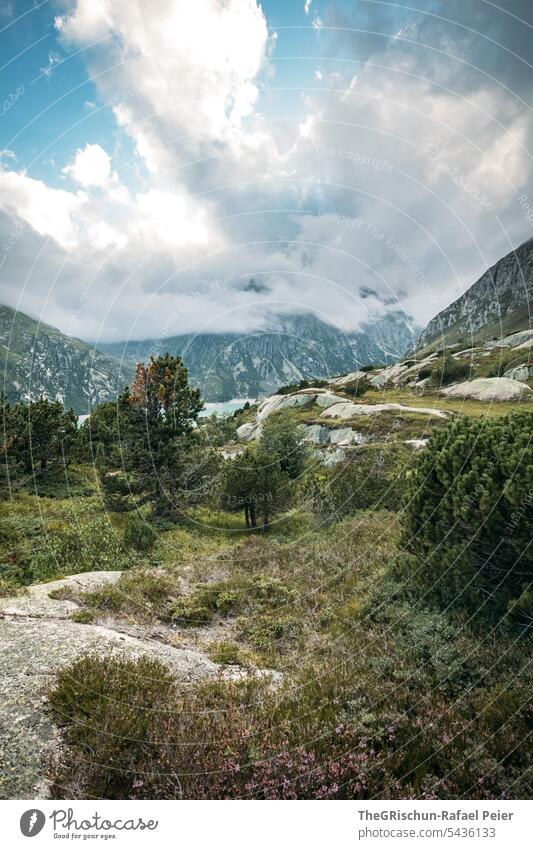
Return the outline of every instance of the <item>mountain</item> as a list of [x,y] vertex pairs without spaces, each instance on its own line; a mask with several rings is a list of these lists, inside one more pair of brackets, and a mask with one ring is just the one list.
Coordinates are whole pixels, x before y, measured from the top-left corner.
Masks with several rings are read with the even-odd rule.
[[66,407],[72,407],[77,414],[87,413],[93,405],[116,397],[123,385],[131,381],[134,369],[130,363],[123,365],[111,355],[102,353],[83,341],[64,335],[60,331],[4,306],[0,306],[0,335],[1,365],[3,378],[1,387],[10,401],[35,400],[42,394],[49,399],[62,401]]
[[182,357],[189,370],[191,382],[200,387],[205,401],[218,401],[269,394],[279,386],[299,381],[303,378],[324,377],[355,370],[359,365],[393,362],[414,344],[415,335],[404,314],[396,311],[373,323],[366,323],[359,332],[346,333],[310,314],[278,317],[269,329],[246,334],[229,333],[221,334],[187,334],[156,340],[130,341],[100,345],[102,350],[119,358],[131,361],[146,361],[151,354],[168,352]]
[[418,340],[418,348],[423,348],[436,340],[447,343],[481,341],[511,333],[530,327],[533,304],[533,239],[530,239],[501,259],[484,273],[464,294],[430,321]]

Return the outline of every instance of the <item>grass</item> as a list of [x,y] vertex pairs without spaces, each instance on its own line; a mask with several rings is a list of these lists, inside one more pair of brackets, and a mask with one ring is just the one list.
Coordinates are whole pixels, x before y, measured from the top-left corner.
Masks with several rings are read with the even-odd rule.
[[70,588],[60,588],[55,596],[76,601],[82,608],[73,615],[76,620],[87,622],[112,617],[142,624],[158,621],[194,631],[199,639],[209,636],[210,628],[223,623],[232,642],[248,660],[253,657],[256,664],[285,668],[300,665],[301,653],[327,641],[330,627],[335,629],[344,616],[339,610],[353,602],[356,589],[370,570],[374,572],[392,556],[399,531],[394,513],[382,512],[363,513],[323,530],[307,516],[308,536],[282,540],[274,535],[251,534],[229,549],[222,549],[207,562],[197,559],[156,569],[134,569],[121,575],[117,583],[104,585],[88,592],[75,592]]
[[505,415],[517,409],[533,410],[533,401],[514,402],[504,402],[496,401],[491,403],[472,399],[460,399],[447,397],[436,391],[428,391],[421,395],[415,393],[407,387],[399,387],[391,389],[368,391],[361,403],[385,403],[392,402],[414,407],[431,407],[452,413],[458,413],[476,418],[485,416],[490,417]]
[[[390,567],[397,560],[402,511],[360,508],[331,525],[307,511],[304,499],[298,508],[277,518],[268,534],[246,531],[243,515],[194,506],[179,523],[159,525],[154,545],[145,552],[126,551],[127,570],[116,583],[78,594],[62,589],[55,596],[73,598],[81,607],[73,616],[80,624],[115,618],[140,627],[157,625],[157,631],[196,646],[222,667],[242,666],[242,681],[215,679],[184,686],[158,661],[89,655],[61,670],[49,693],[51,715],[62,730],[61,757],[51,768],[52,796],[62,798],[522,798],[532,794],[531,753],[524,745],[531,723],[530,638],[516,643],[503,632],[476,631],[461,617],[425,608],[410,596]],[[8,505],[0,503],[0,542],[5,563],[15,572],[19,564],[31,564],[44,536],[66,535],[69,527],[106,518],[97,491],[38,496],[19,490]],[[354,419],[357,429],[399,441],[426,434],[442,421],[421,413],[387,413]],[[368,391],[361,403],[389,401],[480,415],[498,415],[515,405],[460,401],[396,390]],[[107,514],[121,546],[132,514]],[[396,446],[371,444],[360,450],[383,455],[385,463],[399,458]],[[279,680],[256,674],[256,666],[281,672]],[[290,411],[301,422],[318,413],[313,409]],[[0,591],[13,580],[4,569]]]
[[141,658],[137,661],[87,656],[61,671],[49,695],[52,714],[63,731],[63,753],[52,769],[52,792],[56,798],[348,798],[499,799],[531,796],[531,751],[523,744],[529,729],[531,674],[527,663],[530,645],[516,646],[502,634],[476,634],[438,612],[424,611],[402,599],[397,587],[389,587],[382,559],[372,554],[372,542],[378,540],[381,556],[392,547],[379,539],[384,517],[366,515],[361,529],[346,520],[337,530],[339,549],[320,558],[320,546],[313,548],[313,581],[304,554],[294,564],[294,551],[274,556],[262,540],[263,568],[285,573],[300,589],[291,612],[258,613],[239,625],[238,638],[211,644],[210,657],[223,665],[247,664],[248,651],[238,639],[242,635],[263,656],[271,652],[283,665],[284,677],[275,687],[270,679],[249,675],[236,683],[215,679],[183,688],[160,663]]
[[[82,606],[86,621],[93,621],[104,616],[114,616],[128,619],[138,623],[145,623],[168,617],[173,598],[179,594],[176,580],[169,575],[152,570],[140,570],[122,574],[117,582],[113,584],[107,583],[90,591],[78,592],[67,586],[49,594],[53,598],[65,598],[75,601]],[[79,622],[80,611],[76,611],[75,616]]]
[[240,666],[245,668],[254,666],[256,661],[255,657],[249,653],[243,650],[241,646],[236,643],[228,641],[221,641],[211,645],[208,652],[210,658],[213,662],[224,666],[227,665]]

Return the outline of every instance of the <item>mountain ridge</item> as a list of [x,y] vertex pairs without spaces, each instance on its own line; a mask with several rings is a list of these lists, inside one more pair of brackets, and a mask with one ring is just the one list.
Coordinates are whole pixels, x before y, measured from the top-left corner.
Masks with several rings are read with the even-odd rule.
[[52,400],[61,400],[66,407],[72,407],[77,414],[88,413],[93,405],[116,398],[123,385],[131,381],[133,370],[131,363],[121,363],[113,356],[100,351],[82,340],[66,335],[56,328],[2,304],[0,308],[0,338],[2,378],[1,390],[5,393],[8,401],[25,401],[36,400],[42,395]]
[[501,258],[491,266],[457,299],[431,319],[417,341],[417,349],[423,348],[437,339],[448,344],[461,341],[482,340],[490,335],[500,336],[503,330],[508,334],[530,325],[533,306],[533,238],[530,238]]
[[398,311],[361,327],[360,331],[347,333],[323,321],[311,313],[278,317],[278,326],[243,334],[234,333],[210,334],[180,334],[162,339],[134,340],[100,345],[101,350],[126,361],[146,361],[150,355],[167,352],[182,357],[188,369],[191,382],[200,387],[205,401],[225,401],[238,397],[256,397],[263,394],[269,394],[281,385],[315,377],[320,378],[354,370],[358,365],[388,363],[398,358],[414,343],[414,332],[402,312]]

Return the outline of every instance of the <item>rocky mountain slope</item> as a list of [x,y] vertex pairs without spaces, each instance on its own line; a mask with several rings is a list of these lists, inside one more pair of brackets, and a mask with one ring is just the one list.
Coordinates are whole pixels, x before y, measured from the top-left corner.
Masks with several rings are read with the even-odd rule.
[[413,345],[415,332],[403,313],[396,311],[375,322],[364,324],[359,332],[346,333],[310,314],[281,317],[268,329],[248,334],[186,334],[158,340],[145,340],[116,343],[100,346],[105,351],[117,357],[132,361],[147,360],[150,354],[167,352],[182,356],[188,368],[191,381],[201,389],[204,399],[208,401],[224,401],[233,398],[254,397],[270,393],[279,386],[314,377],[325,377],[353,370],[357,365],[393,362]]
[[315,457],[325,466],[333,466],[344,461],[352,452],[386,443],[402,443],[416,450],[424,445],[433,429],[454,414],[482,414],[498,412],[493,408],[507,409],[512,405],[528,410],[533,409],[533,366],[532,362],[533,330],[525,330],[465,349],[455,345],[401,359],[389,366],[354,372],[311,386],[270,396],[238,413],[237,437],[240,447],[226,446],[225,456],[234,456],[244,450],[244,445],[260,438],[265,420],[271,415],[283,411],[300,425],[303,439],[312,445]]
[[42,394],[49,399],[59,400],[79,414],[87,413],[92,405],[115,398],[124,384],[131,381],[133,369],[130,363],[123,364],[108,354],[102,353],[86,343],[63,334],[58,330],[4,306],[0,306],[0,334],[2,381],[2,389],[10,401],[35,400]]
[[530,239],[501,259],[484,273],[463,295],[431,320],[419,338],[417,348],[423,348],[434,342],[444,341],[448,344],[458,342],[481,341],[531,327],[531,310],[533,306],[533,239]]

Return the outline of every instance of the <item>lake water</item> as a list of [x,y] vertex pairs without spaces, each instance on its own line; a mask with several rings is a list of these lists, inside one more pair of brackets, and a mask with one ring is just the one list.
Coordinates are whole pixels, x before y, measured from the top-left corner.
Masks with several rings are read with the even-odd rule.
[[255,404],[255,399],[249,399],[245,398],[243,399],[235,399],[225,402],[205,402],[205,408],[200,414],[200,416],[208,416],[214,413],[218,415],[229,415],[242,408],[247,401],[251,404]]
[[[225,402],[205,402],[205,408],[200,412],[200,417],[209,416],[215,413],[218,415],[229,415],[243,407],[247,400],[251,404],[255,403],[256,399],[245,399],[235,399]],[[78,416],[78,426],[82,426],[83,422],[90,417],[86,414]]]

